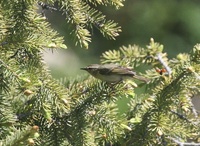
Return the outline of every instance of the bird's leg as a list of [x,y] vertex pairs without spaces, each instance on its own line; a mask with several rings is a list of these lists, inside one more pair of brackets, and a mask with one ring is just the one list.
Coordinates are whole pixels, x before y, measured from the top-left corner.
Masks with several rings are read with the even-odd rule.
[[112,83],[107,83],[111,86],[109,87],[113,87],[117,85],[118,84],[122,83],[123,81],[121,78],[119,81]]

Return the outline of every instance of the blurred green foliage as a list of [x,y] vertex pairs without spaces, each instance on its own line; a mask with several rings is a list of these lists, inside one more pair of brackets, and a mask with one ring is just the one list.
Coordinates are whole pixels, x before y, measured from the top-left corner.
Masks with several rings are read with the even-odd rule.
[[108,41],[104,41],[104,39],[100,39],[103,37],[98,37],[101,42],[100,44],[106,45],[101,48],[110,49],[117,48],[122,45],[133,44],[138,44],[142,46],[148,43],[150,38],[153,37],[157,41],[163,43],[170,57],[174,57],[178,52],[182,52],[189,51],[195,44],[199,42],[200,36],[200,31],[199,27],[200,21],[200,1],[190,0],[192,1],[184,0],[167,0],[169,1],[161,0],[127,0],[124,5],[126,5],[120,10],[115,12],[105,8],[106,14],[107,15],[117,21],[122,27],[122,32],[117,41],[113,43]]

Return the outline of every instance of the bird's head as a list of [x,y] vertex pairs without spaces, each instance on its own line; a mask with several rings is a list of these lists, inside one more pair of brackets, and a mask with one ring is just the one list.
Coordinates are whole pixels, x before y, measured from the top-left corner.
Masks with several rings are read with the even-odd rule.
[[101,66],[98,64],[92,64],[86,67],[81,68],[81,70],[85,70],[89,72],[90,74],[94,75],[98,72],[98,68]]

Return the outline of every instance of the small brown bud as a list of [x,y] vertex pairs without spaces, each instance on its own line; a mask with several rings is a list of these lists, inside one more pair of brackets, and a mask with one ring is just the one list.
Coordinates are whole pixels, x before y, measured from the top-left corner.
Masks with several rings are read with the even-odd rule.
[[161,136],[163,135],[163,132],[159,129],[157,132],[158,135]]
[[34,93],[32,91],[27,89],[27,90],[24,91],[24,95],[28,96]]
[[28,145],[33,146],[35,143],[33,139],[31,138],[29,138],[28,141]]
[[106,136],[108,135],[104,134],[101,136],[105,139],[108,137]]
[[39,129],[39,126],[35,125],[32,127],[32,131],[33,129],[36,133]]

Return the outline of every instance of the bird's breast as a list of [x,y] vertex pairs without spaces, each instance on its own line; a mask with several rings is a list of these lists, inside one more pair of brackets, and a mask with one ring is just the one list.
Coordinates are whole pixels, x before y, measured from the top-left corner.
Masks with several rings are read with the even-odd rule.
[[112,83],[118,82],[122,80],[122,76],[118,75],[107,75],[97,74],[93,76],[95,77],[103,81],[104,81]]

